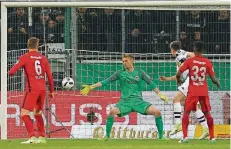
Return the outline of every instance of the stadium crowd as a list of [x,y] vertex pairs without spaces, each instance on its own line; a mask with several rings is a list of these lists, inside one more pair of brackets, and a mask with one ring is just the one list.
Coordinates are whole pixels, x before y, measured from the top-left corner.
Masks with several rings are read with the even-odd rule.
[[[71,31],[71,34],[77,34],[78,44],[78,49],[84,50],[105,51],[121,51],[123,42],[125,45],[125,52],[135,52],[142,53],[146,52],[155,53],[164,53],[169,52],[169,43],[177,38],[178,36],[183,45],[184,49],[190,50],[193,42],[199,40],[203,40],[207,45],[207,53],[230,53],[230,15],[229,17],[230,12],[225,10],[219,11],[180,11],[180,18],[178,23],[175,11],[154,11],[132,10],[125,10],[124,17],[122,17],[122,10],[104,9],[96,9],[76,8],[77,22],[76,20],[77,30],[76,32]],[[33,8],[32,17],[32,22],[28,16],[28,9],[22,8],[12,8],[8,13],[8,50],[21,49],[26,48],[27,40],[30,36],[35,36],[39,38],[41,43],[64,43],[65,37],[65,9],[57,8],[48,9]]]

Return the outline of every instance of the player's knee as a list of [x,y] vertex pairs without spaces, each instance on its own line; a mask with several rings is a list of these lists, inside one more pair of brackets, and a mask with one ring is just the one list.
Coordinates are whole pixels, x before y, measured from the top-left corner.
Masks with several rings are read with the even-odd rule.
[[21,111],[21,117],[23,117],[25,115],[29,115],[30,113],[30,111],[22,108]]
[[173,99],[173,103],[179,103],[181,99],[177,96],[176,95]]
[[117,108],[113,108],[109,111],[108,116],[114,116],[118,114],[119,114],[118,111],[118,109]]
[[160,110],[155,110],[154,113],[155,118],[156,117],[161,116],[161,114]]
[[35,109],[34,111],[34,115],[38,115],[41,114],[41,110],[39,109]]

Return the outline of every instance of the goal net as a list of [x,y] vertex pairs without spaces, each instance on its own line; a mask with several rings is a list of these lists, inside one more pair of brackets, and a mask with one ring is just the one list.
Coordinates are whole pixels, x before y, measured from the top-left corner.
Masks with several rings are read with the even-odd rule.
[[[87,3],[26,3],[2,3],[1,12],[1,113],[0,121],[1,131],[1,139],[23,138],[28,137],[26,130],[20,116],[20,109],[24,100],[25,80],[23,70],[18,71],[13,77],[8,77],[7,72],[17,61],[20,56],[28,51],[26,46],[28,38],[35,36],[40,39],[39,51],[48,57],[52,68],[55,86],[55,100],[48,100],[44,106],[43,117],[46,124],[47,138],[98,138],[104,136],[107,113],[119,100],[120,94],[119,81],[95,90],[87,96],[80,96],[81,85],[97,83],[109,77],[115,72],[123,68],[121,60],[123,53],[132,53],[135,58],[135,67],[143,70],[152,78],[162,92],[168,96],[170,100],[167,105],[144,83],[142,95],[145,101],[150,102],[161,111],[163,117],[165,134],[167,135],[173,127],[174,123],[173,108],[173,99],[177,91],[177,85],[175,81],[163,82],[159,80],[159,76],[174,76],[176,72],[175,57],[171,55],[169,47],[170,42],[177,40],[181,41],[183,50],[192,51],[192,42],[199,40],[205,41],[206,47],[206,55],[213,63],[217,78],[221,81],[221,87],[218,91],[209,79],[209,92],[214,120],[216,137],[224,138],[229,137],[230,111],[230,19],[229,3],[223,2],[219,3],[215,2],[210,3],[194,2],[187,3],[173,2],[143,2]],[[157,132],[154,117],[132,113],[124,117],[116,117],[111,133],[111,138],[157,138]],[[189,137],[192,138],[201,136],[202,129],[193,112],[190,116]],[[62,79],[67,76],[75,79],[75,87],[71,90],[63,90],[61,83]],[[182,133],[180,132],[172,138],[182,138]],[[32,112],[30,117],[36,122]]]

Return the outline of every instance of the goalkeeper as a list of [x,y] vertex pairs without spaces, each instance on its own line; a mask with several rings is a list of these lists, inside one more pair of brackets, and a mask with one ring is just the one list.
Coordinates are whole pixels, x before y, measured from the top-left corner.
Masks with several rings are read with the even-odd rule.
[[132,55],[128,54],[124,54],[122,60],[125,69],[115,72],[112,76],[107,79],[92,85],[83,85],[84,88],[79,92],[83,95],[87,95],[89,92],[98,87],[104,86],[116,80],[119,80],[121,89],[121,94],[120,101],[112,108],[110,110],[107,117],[106,128],[106,133],[105,140],[108,140],[110,138],[110,134],[112,126],[114,122],[114,116],[117,115],[120,117],[127,115],[132,112],[137,112],[144,115],[151,115],[155,116],[156,125],[157,127],[159,136],[157,137],[161,140],[165,139],[163,135],[163,123],[160,110],[159,110],[150,103],[143,100],[142,95],[142,80],[143,80],[154,89],[154,91],[160,98],[161,99],[167,103],[168,103],[168,98],[162,94],[156,86],[156,85],[148,75],[143,71],[139,69],[134,68]]

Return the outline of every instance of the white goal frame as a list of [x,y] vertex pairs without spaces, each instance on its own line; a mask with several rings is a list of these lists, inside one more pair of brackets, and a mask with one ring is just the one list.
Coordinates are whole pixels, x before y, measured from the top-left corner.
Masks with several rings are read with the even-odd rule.
[[206,10],[210,11],[219,10],[223,7],[230,8],[230,4],[229,0],[227,1],[149,1],[123,2],[125,1],[115,2],[110,1],[108,2],[44,2],[2,2],[1,5],[1,98],[0,113],[1,135],[1,139],[7,139],[7,78],[7,22],[7,8],[10,7],[83,7],[100,8],[133,9],[141,9],[154,10]]

